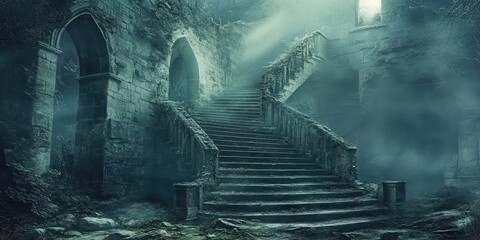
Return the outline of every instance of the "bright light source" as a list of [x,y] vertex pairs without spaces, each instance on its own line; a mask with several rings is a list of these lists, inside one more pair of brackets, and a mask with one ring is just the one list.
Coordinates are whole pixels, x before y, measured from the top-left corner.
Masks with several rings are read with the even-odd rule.
[[382,5],[382,0],[358,0],[358,24],[360,25],[364,25],[373,23],[381,21],[380,20],[380,16]]

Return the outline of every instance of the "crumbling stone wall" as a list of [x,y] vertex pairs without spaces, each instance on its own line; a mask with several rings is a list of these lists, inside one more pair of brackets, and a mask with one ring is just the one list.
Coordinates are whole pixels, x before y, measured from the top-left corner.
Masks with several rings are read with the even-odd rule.
[[[216,24],[198,8],[196,1],[159,1],[79,0],[70,2],[68,17],[61,21],[65,24],[83,14],[89,14],[103,34],[108,52],[108,59],[101,60],[109,63],[107,71],[81,77],[79,107],[75,151],[75,159],[78,173],[86,174],[82,179],[89,180],[91,174],[99,175],[90,180],[103,183],[103,192],[125,195],[146,191],[145,178],[147,163],[155,158],[155,101],[168,99],[168,72],[172,45],[179,37],[185,37],[189,42],[197,58],[200,70],[199,89],[199,103],[204,102],[227,87],[234,80],[231,70],[235,62],[235,44],[240,40],[233,28],[223,27]],[[13,56],[2,62],[1,74],[15,82],[20,92],[32,89],[33,97],[22,99],[16,94],[8,94],[7,86],[2,83],[2,103],[12,103],[22,110],[24,117],[19,121],[8,126],[2,123],[2,129],[13,129],[26,132],[24,139],[32,144],[27,147],[32,154],[29,161],[40,173],[48,168],[50,157],[50,148],[57,60],[60,51],[58,41],[63,30],[60,25],[57,29],[49,29],[50,39],[43,39],[41,43],[25,51],[31,54],[19,59]],[[18,69],[22,66],[28,66],[28,75],[12,73],[7,75],[9,65]],[[9,115],[2,115],[0,121],[4,122]],[[10,108],[2,105],[2,111]]]

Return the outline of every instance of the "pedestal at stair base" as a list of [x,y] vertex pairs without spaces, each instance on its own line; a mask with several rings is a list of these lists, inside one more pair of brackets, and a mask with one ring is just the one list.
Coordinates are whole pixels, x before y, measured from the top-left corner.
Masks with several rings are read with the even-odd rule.
[[406,199],[406,190],[405,186],[406,182],[402,181],[386,181],[382,183],[383,187],[383,200],[385,205],[388,206],[390,210],[394,212],[397,210],[397,206],[400,204],[404,203]]
[[202,210],[203,196],[203,189],[201,185],[196,183],[178,183],[174,185],[174,214],[177,219],[188,220],[195,219],[200,211]]

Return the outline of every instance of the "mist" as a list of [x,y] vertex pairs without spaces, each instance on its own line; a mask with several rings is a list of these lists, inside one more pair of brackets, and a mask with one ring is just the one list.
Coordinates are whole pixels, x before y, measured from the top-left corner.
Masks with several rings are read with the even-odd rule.
[[[269,62],[272,62],[289,48],[290,44],[297,38],[300,38],[307,33],[319,30],[329,38],[336,38],[347,35],[338,31],[338,26],[334,25],[335,19],[342,19],[341,29],[352,29],[355,23],[355,19],[348,15],[344,15],[345,8],[349,8],[349,10],[354,10],[353,0],[342,1],[341,3],[329,0],[304,0],[300,1],[282,0],[278,1],[272,0],[265,1],[258,1],[253,8],[245,13],[245,18],[236,20],[246,21],[250,29],[245,40],[245,45],[240,58],[240,64],[237,76],[242,81],[249,81],[253,79],[259,80]],[[250,11],[266,11],[265,18],[252,22],[249,21],[249,15],[255,15]]]
[[[290,98],[287,103],[329,127],[359,147],[358,167],[360,181],[379,182],[385,180],[404,180],[408,182],[408,195],[413,196],[436,191],[444,185],[444,174],[449,163],[458,159],[459,135],[458,127],[461,110],[478,103],[478,91],[470,85],[479,76],[473,62],[465,58],[472,50],[472,45],[458,40],[471,26],[446,20],[440,12],[450,7],[451,1],[412,1],[401,21],[408,30],[389,54],[381,53],[383,46],[375,46],[369,58],[377,59],[367,80],[358,71],[349,78],[351,88],[346,88],[344,84],[327,83],[333,77],[325,72],[348,72],[360,68],[354,64],[339,64],[338,59],[331,59]],[[262,20],[247,23],[250,27],[237,76],[244,81],[254,79],[259,80],[267,65],[285,52],[293,41],[307,33],[318,30],[334,43],[348,38],[356,26],[354,1],[308,0],[299,2],[284,0],[259,3],[258,9],[270,9],[268,16]],[[345,102],[346,96],[356,98],[359,104]],[[381,36],[371,35],[372,41],[380,41]]]

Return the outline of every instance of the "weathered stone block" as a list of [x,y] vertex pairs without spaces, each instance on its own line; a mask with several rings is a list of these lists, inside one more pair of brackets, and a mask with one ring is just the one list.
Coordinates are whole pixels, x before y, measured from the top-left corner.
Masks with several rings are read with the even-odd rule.
[[174,186],[174,211],[175,217],[179,219],[188,220],[195,219],[199,211],[201,211],[203,202],[203,189],[201,185],[196,183],[175,183]]
[[396,211],[398,206],[406,201],[406,182],[402,181],[386,181],[382,183],[383,187],[383,201],[386,206],[388,206],[390,210],[394,212]]

